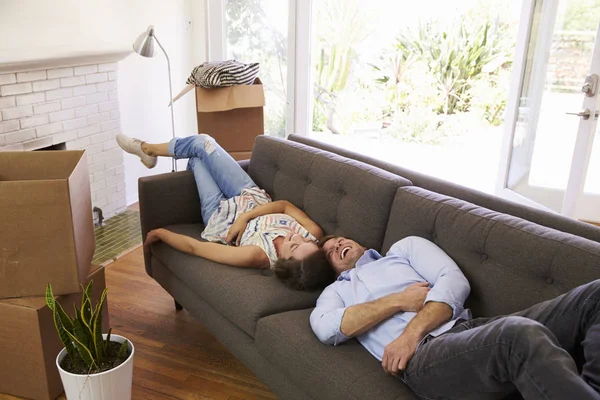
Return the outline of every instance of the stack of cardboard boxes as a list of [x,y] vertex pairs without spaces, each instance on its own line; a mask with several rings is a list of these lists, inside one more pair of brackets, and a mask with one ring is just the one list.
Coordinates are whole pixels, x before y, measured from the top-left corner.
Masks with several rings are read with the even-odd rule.
[[[56,399],[63,391],[56,364],[56,356],[63,347],[55,330],[52,314],[45,304],[46,285],[50,283],[64,309],[73,315],[73,305],[81,302],[80,285],[94,280],[94,302],[105,287],[104,269],[90,265],[95,247],[89,178],[86,157],[83,151],[48,151],[44,152],[0,152],[0,392],[33,399]],[[104,330],[108,328],[108,316],[106,310],[103,316]]]

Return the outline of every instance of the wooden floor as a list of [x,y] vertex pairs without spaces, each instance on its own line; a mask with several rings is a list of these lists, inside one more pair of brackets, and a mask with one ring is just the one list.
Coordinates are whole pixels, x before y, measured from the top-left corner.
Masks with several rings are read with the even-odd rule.
[[[134,343],[135,351],[132,399],[184,399],[197,400],[204,399],[227,400],[254,399],[274,399],[278,398],[240,362],[231,354],[198,322],[185,310],[176,312],[172,298],[152,279],[145,273],[141,247],[106,267],[110,321],[113,332],[127,337]],[[5,400],[18,398],[0,394],[0,399]]]

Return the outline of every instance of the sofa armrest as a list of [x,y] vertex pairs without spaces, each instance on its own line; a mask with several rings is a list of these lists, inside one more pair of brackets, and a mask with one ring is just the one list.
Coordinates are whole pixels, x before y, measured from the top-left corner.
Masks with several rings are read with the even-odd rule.
[[242,168],[247,173],[250,160],[248,159],[244,160],[239,160],[238,163]]
[[[138,182],[139,201],[142,237],[145,242],[148,231],[170,225],[184,223],[202,223],[200,203],[196,184],[191,171],[174,172],[140,178]],[[151,275],[150,259],[149,254],[144,253],[147,274]]]

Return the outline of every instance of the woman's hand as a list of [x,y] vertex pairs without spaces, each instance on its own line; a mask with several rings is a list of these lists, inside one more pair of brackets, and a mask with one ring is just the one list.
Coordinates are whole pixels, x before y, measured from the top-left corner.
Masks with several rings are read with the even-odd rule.
[[161,229],[154,229],[156,230],[151,230],[147,235],[146,240],[144,243],[144,248],[147,252],[149,250],[149,246],[153,243],[158,241],[161,240],[160,233],[161,233]]
[[226,242],[231,245],[239,246],[241,239],[249,221],[243,214],[238,216],[238,217],[230,227],[226,237]]

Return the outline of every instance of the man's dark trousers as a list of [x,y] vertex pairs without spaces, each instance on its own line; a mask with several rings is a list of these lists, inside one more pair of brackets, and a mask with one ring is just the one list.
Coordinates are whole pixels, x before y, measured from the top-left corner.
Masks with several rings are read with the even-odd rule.
[[461,323],[439,337],[431,339],[419,347],[403,375],[402,380],[422,399],[501,399],[518,391],[526,399],[551,399],[572,400],[600,399],[600,280],[596,280],[555,298],[509,316],[490,318],[480,318]]

